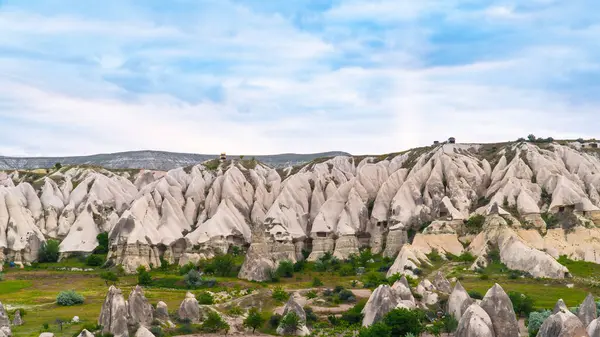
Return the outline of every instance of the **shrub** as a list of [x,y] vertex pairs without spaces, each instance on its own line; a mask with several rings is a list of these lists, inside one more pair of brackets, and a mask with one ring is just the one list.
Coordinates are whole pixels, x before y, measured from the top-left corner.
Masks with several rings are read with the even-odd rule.
[[418,312],[404,309],[395,309],[390,312],[385,316],[383,321],[387,326],[391,328],[393,336],[404,336],[408,333],[412,333],[418,336],[423,330],[423,326]]
[[265,320],[261,315],[257,308],[252,307],[249,312],[248,316],[243,322],[243,326],[247,328],[252,329],[253,333],[264,325],[265,321]]
[[359,332],[358,336],[361,337],[391,337],[392,335],[392,329],[388,326],[385,324],[380,322],[372,325],[370,327],[362,328]]
[[431,262],[439,262],[443,261],[443,259],[442,257],[437,250],[438,249],[433,249],[432,252],[427,255],[427,256]]
[[282,261],[280,262],[276,272],[279,276],[286,278],[290,278],[293,277],[294,270],[294,266],[292,262],[285,260],[287,261]]
[[342,289],[338,294],[339,299],[343,302],[352,302],[356,301],[356,298],[352,292],[352,291],[346,289]]
[[317,291],[316,293],[314,290],[310,290],[306,295],[307,298],[309,299],[313,299],[318,297]]
[[312,285],[314,287],[319,287],[323,286],[323,284],[321,280],[319,278],[315,277],[313,280]]
[[488,274],[481,274],[479,277],[480,280],[489,280],[489,278],[490,278]]
[[375,288],[382,284],[386,284],[387,283],[387,279],[383,276],[383,274],[375,272],[369,272],[363,277],[363,281],[365,288]]
[[300,325],[300,317],[294,312],[289,312],[288,314],[283,317],[280,323],[280,325],[284,332],[284,334],[295,334],[298,329]]
[[485,216],[481,215],[478,214],[471,217],[465,222],[465,228],[467,233],[470,234],[476,234],[480,232],[483,225],[485,221]]
[[115,284],[118,282],[118,276],[113,272],[111,271],[101,272],[100,276],[105,282],[108,287],[109,282]]
[[186,275],[192,270],[196,270],[196,266],[192,263],[190,262],[185,265],[180,267],[179,270],[179,275]]
[[93,254],[107,254],[109,250],[109,237],[107,232],[98,234],[96,238],[98,242],[98,246],[94,249]]
[[282,316],[278,314],[274,314],[270,317],[269,322],[269,326],[274,329],[276,329],[279,325],[281,321],[282,317]]
[[164,336],[164,333],[161,327],[159,326],[153,326],[148,330],[156,337],[160,337]]
[[312,326],[312,324],[318,321],[318,317],[314,312],[312,308],[307,306],[308,307],[304,307],[304,310],[306,314],[306,322],[307,324]]
[[213,260],[211,264],[214,269],[214,271],[217,276],[226,277],[231,276],[234,271],[235,265],[234,258],[230,255],[217,255]]
[[82,304],[84,303],[84,297],[73,290],[68,290],[70,291],[63,291],[59,293],[56,299],[57,304],[61,306],[72,306]]
[[448,333],[446,334],[454,333],[458,327],[459,322],[456,319],[453,315],[449,314],[445,315],[442,322],[443,322],[443,332]]
[[513,305],[514,310],[517,315],[523,317],[528,317],[534,309],[534,303],[532,298],[525,295],[521,293],[515,292],[509,292],[508,295]]
[[228,314],[231,316],[235,317],[240,316],[243,314],[243,310],[237,305],[235,305],[228,309]]
[[211,293],[205,292],[201,292],[198,297],[198,303],[204,305],[210,305],[214,304],[214,298]]
[[306,267],[306,261],[304,260],[300,260],[294,264],[294,269],[293,267],[294,272],[299,272],[303,271]]
[[543,310],[545,311],[536,312],[532,312],[530,313],[527,321],[527,325],[529,336],[533,336],[533,337],[537,336],[538,333],[540,328],[543,323],[552,313],[552,312],[548,310]]
[[202,324],[200,329],[204,332],[212,333],[223,332],[228,332],[230,327],[222,318],[217,312],[211,311],[208,315],[205,321]]
[[47,240],[46,242],[42,243],[38,254],[38,258],[39,262],[46,263],[44,262],[50,263],[54,263],[58,261],[59,255],[59,242],[55,240]]
[[342,312],[341,320],[348,323],[348,325],[355,325],[359,324],[363,321],[364,315],[363,316],[362,311],[366,305],[366,301],[362,301],[358,303],[352,308],[343,314]]
[[483,295],[480,293],[476,291],[469,291],[468,293],[471,298],[477,300],[481,300],[483,299]]
[[350,264],[346,264],[342,266],[339,271],[339,275],[343,277],[344,276],[350,276],[355,275],[355,271],[353,266]]
[[273,291],[272,296],[272,298],[278,301],[283,302],[287,301],[289,298],[289,294],[284,290],[280,287],[276,287]]
[[191,289],[195,289],[201,287],[203,283],[202,277],[200,273],[196,270],[192,269],[188,271],[188,272],[184,277],[184,281],[187,287]]
[[93,255],[89,255],[86,259],[86,264],[87,266],[96,267],[101,266],[104,262],[104,258],[98,255],[91,254]]
[[137,268],[138,284],[141,285],[148,286],[152,284],[152,278],[151,276],[144,266],[141,266]]

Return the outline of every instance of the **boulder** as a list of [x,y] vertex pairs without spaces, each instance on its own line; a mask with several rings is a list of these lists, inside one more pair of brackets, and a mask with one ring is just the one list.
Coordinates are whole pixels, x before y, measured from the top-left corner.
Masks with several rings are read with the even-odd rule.
[[128,311],[127,304],[122,293],[122,291],[114,286],[111,286],[104,301],[98,321],[98,324],[103,327],[102,333],[110,333],[114,335],[114,337],[128,337],[129,335],[127,323]]
[[155,337],[146,327],[142,326],[140,326],[135,335],[135,337]]
[[595,320],[591,322],[587,328],[587,334],[588,332],[589,337],[600,337],[600,324],[599,319],[595,319]]
[[397,307],[399,303],[395,292],[387,285],[381,285],[372,293],[362,312],[364,316],[362,324],[363,327],[367,327],[380,321],[388,313]]
[[53,333],[49,332],[44,332],[40,334],[39,337],[54,337],[55,335]]
[[589,337],[587,332],[580,319],[567,309],[563,308],[557,302],[558,311],[546,319],[540,328],[537,337]]
[[128,304],[129,322],[132,326],[138,323],[142,326],[149,327],[153,320],[153,307],[148,301],[144,294],[143,290],[138,284],[132,291],[129,296],[127,304]]
[[463,314],[471,304],[475,303],[474,302],[469,295],[460,282],[459,280],[455,286],[448,300],[448,312],[458,321],[460,320]]
[[0,301],[0,328],[3,327],[9,327],[10,325],[10,321],[7,313],[4,307]]
[[165,321],[169,320],[169,318],[168,307],[166,303],[162,301],[161,301],[157,303],[155,313],[155,318],[159,320]]
[[188,292],[185,298],[182,302],[179,308],[178,313],[179,319],[182,320],[189,319],[193,323],[200,323],[200,314],[199,305],[197,300],[194,294]]
[[23,321],[20,312],[20,310],[16,310],[13,320],[13,323],[11,323],[15,326],[19,326],[23,325]]
[[82,330],[80,334],[79,333],[78,337],[94,337],[94,335],[90,332],[88,330],[84,329],[85,330]]
[[408,301],[415,303],[415,300],[408,283],[407,279],[404,276],[398,281],[393,284],[392,289],[396,294],[399,300]]
[[492,321],[495,335],[497,337],[519,337],[519,328],[518,323],[511,300],[500,285],[496,284],[490,289],[489,289],[479,306],[488,314]]
[[437,290],[443,293],[449,294],[452,292],[452,288],[451,284],[444,276],[439,270],[434,279],[433,284]]
[[592,294],[588,294],[584,301],[580,306],[578,310],[578,316],[582,323],[584,327],[590,326],[591,322],[597,319],[597,309],[594,297]]
[[[292,335],[301,336],[306,336],[310,335],[310,332],[306,325],[306,313],[302,306],[295,300],[294,296],[290,296],[290,297],[284,308],[282,317],[284,317],[290,313],[295,313],[299,317],[300,321],[300,325],[297,331]],[[279,326],[277,330],[277,334],[283,335],[286,333],[282,326]]]
[[460,320],[456,331],[455,336],[466,337],[495,337],[493,325],[492,321],[486,311],[476,304],[472,304],[464,313]]

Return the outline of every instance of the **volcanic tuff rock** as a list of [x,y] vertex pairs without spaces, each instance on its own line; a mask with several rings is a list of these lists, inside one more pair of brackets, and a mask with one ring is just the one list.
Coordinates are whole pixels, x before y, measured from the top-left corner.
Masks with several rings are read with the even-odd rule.
[[[255,160],[230,160],[220,163],[214,161],[167,171],[127,170],[113,171],[90,167],[66,167],[59,170],[0,173],[0,259],[25,264],[35,261],[39,247],[47,238],[58,238],[63,255],[80,252],[89,253],[98,245],[96,237],[100,232],[110,232],[109,262],[121,265],[132,274],[138,266],[159,266],[161,257],[169,263],[184,264],[226,252],[233,246],[255,246],[248,251],[248,263],[240,276],[264,281],[268,270],[283,260],[296,261],[303,258],[302,251],[308,249],[312,261],[327,253],[343,259],[369,245],[374,252],[397,258],[388,275],[397,273],[414,276],[413,270],[428,262],[426,255],[435,250],[443,256],[449,253],[459,256],[466,251],[483,258],[493,246],[499,250],[502,262],[512,269],[526,271],[536,277],[565,278],[569,271],[555,261],[561,254],[576,260],[600,262],[600,227],[600,160],[597,153],[576,142],[534,143],[518,142],[499,144],[446,144],[410,150],[404,153],[372,157],[339,156],[284,170],[276,170]],[[463,222],[475,214],[485,215],[483,228],[466,229]],[[546,224],[541,216],[550,213],[560,224]],[[467,234],[475,236],[466,250],[460,241]],[[264,240],[253,240],[257,230],[264,233]],[[418,231],[411,242],[407,234]],[[421,233],[417,230],[429,223]],[[485,260],[480,258],[474,268]]]
[[459,321],[464,313],[470,305],[474,303],[474,302],[469,295],[460,282],[457,282],[448,300],[448,312],[451,314]]
[[481,303],[480,306],[489,316],[492,321],[495,337],[519,337],[519,325],[514,311],[512,302],[500,285],[495,284],[486,294]]
[[[306,313],[302,306],[296,301],[292,294],[289,299],[284,308],[282,317],[284,317],[290,313],[295,313],[299,318],[300,324],[297,330],[293,335],[302,336],[308,336],[310,333],[310,331],[306,325]],[[277,330],[277,333],[282,335],[286,332],[281,325]]]
[[188,292],[185,298],[180,305],[178,312],[178,316],[180,320],[189,319],[191,323],[200,323],[200,314],[199,305],[197,300],[194,294]]
[[588,337],[588,334],[583,324],[576,315],[575,315],[563,306],[564,302],[559,301],[555,308],[555,312],[545,320],[540,329],[537,336],[540,337]]
[[597,313],[596,303],[593,294],[588,294],[583,303],[579,307],[578,312],[578,316],[581,321],[585,327],[590,326],[591,322],[598,318]]
[[[7,312],[1,302],[0,303],[0,333],[5,333],[3,334],[9,335],[11,334],[10,325],[10,321]],[[6,332],[2,332],[2,330],[6,330]]]
[[117,337],[127,337],[129,336],[127,324],[128,311],[127,304],[123,296],[122,291],[114,286],[111,286],[104,301],[98,321],[98,325],[103,327],[103,333],[110,333]]
[[94,337],[94,335],[90,332],[88,330],[84,329],[85,330],[82,330],[80,334],[79,333],[78,337]]
[[598,319],[596,319],[590,323],[586,329],[589,336],[590,337],[600,337],[600,320]]
[[134,288],[130,294],[127,302],[128,306],[129,321],[130,325],[134,325],[138,323],[142,326],[146,326],[149,327],[153,320],[154,312],[152,305],[148,301],[144,294],[143,289],[139,285]]
[[142,326],[136,331],[135,337],[155,337],[146,327]]
[[495,337],[493,325],[492,321],[488,314],[477,304],[471,304],[465,312],[459,322],[459,324],[455,334],[462,337]]
[[362,312],[364,316],[362,324],[363,327],[368,327],[384,318],[385,315],[396,308],[399,302],[397,297],[393,290],[387,285],[380,285],[373,293],[366,304]]
[[15,313],[12,324],[15,326],[19,326],[23,325],[23,321],[21,315],[20,310],[16,310]]

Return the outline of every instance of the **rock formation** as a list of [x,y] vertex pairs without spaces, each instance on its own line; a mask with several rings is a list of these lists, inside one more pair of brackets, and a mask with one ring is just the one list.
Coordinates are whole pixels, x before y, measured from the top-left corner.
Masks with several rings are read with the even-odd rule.
[[270,248],[266,238],[265,228],[261,223],[255,226],[253,233],[252,242],[248,250],[247,254],[238,276],[239,278],[248,280],[261,282],[269,280],[271,276],[271,274],[277,267],[270,254]]
[[7,313],[4,307],[0,301],[0,330],[5,328],[5,334],[7,335],[11,335],[10,325],[10,321]]
[[363,327],[367,327],[380,321],[386,314],[395,309],[398,305],[398,300],[396,295],[392,289],[387,285],[380,285],[371,295],[362,312],[364,316],[362,324]]
[[[290,298],[286,304],[283,313],[282,317],[284,317],[290,313],[295,313],[299,317],[300,325],[297,330],[297,331],[292,333],[293,335],[300,336],[306,336],[310,335],[310,331],[306,325],[307,320],[306,319],[306,313],[302,306],[294,299],[294,296],[290,296]],[[283,327],[279,326],[277,330],[277,333],[282,335],[287,334]]]
[[197,300],[194,294],[188,292],[185,298],[182,302],[178,310],[178,316],[180,320],[188,320],[192,323],[200,323],[200,314],[199,305]]
[[14,316],[12,325],[15,326],[19,326],[23,325],[23,321],[21,315],[20,310],[16,310]]
[[111,286],[104,301],[98,321],[98,325],[103,327],[102,333],[110,333],[117,337],[128,337],[129,335],[127,322],[128,312],[128,307],[121,290],[113,286]]
[[486,294],[481,303],[480,306],[489,316],[492,322],[495,337],[519,337],[519,325],[514,311],[512,302],[500,285],[495,284]]
[[592,321],[596,320],[598,318],[597,313],[596,303],[593,295],[589,293],[583,302],[579,307],[578,312],[578,318],[582,321],[584,328],[590,325]]
[[146,327],[142,326],[136,331],[135,337],[155,337]]
[[558,311],[554,313],[544,321],[538,333],[537,337],[588,337],[588,334],[583,324],[576,315],[572,313],[567,309],[563,308],[564,302],[562,303],[557,303],[555,310],[558,309]]
[[459,322],[458,328],[455,333],[456,336],[467,337],[495,337],[495,335],[492,321],[488,314],[477,304],[472,304],[467,308]]
[[84,329],[85,330],[82,330],[80,334],[79,333],[78,337],[94,337],[94,335],[90,332],[88,330]]
[[590,323],[586,330],[589,336],[590,337],[600,337],[600,320],[598,319],[596,319]]
[[451,284],[444,276],[441,272],[438,272],[435,277],[433,283],[433,284],[437,290],[443,293],[449,294],[452,293],[452,288]]
[[132,291],[129,296],[127,303],[128,304],[129,322],[130,325],[140,324],[140,326],[144,326],[149,327],[153,320],[153,307],[148,301],[145,296],[142,288],[138,284]]
[[159,301],[156,306],[155,314],[155,318],[162,321],[167,321],[170,319],[168,311],[168,307],[166,303],[162,301]]
[[415,300],[406,277],[403,276],[399,281],[395,282],[393,286],[391,287],[392,289],[395,293],[399,300],[404,301],[409,301],[415,303]]
[[474,303],[474,302],[469,295],[460,282],[457,282],[448,300],[448,312],[455,317],[458,322],[464,313],[470,305]]

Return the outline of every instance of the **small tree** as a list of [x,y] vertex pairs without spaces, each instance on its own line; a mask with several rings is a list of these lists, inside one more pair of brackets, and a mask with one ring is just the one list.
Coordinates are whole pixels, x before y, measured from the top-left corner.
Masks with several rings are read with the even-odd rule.
[[214,304],[214,298],[210,293],[206,292],[203,292],[199,294],[198,299],[199,304],[204,305],[210,305]]
[[60,170],[62,168],[62,164],[60,162],[56,162],[58,163],[55,163],[54,168],[56,170]]
[[195,269],[191,269],[184,277],[184,281],[187,287],[191,289],[195,289],[201,287],[203,282],[202,281],[202,277],[200,273],[196,270]]
[[256,329],[260,328],[264,325],[265,321],[265,320],[261,315],[257,308],[251,308],[248,315],[248,316],[244,321],[243,323],[244,327],[251,329],[252,329],[253,334],[256,330]]
[[524,294],[516,292],[509,292],[508,295],[513,305],[514,310],[517,315],[521,317],[525,317],[529,316],[532,311],[533,313],[534,307],[534,303],[532,298],[527,296]]
[[87,266],[96,267],[100,266],[104,263],[104,259],[101,256],[92,254],[93,255],[89,255],[86,259],[86,264]]
[[73,290],[68,290],[70,291],[63,291],[58,294],[56,301],[58,305],[63,306],[72,306],[82,304],[84,303],[84,297]]
[[230,255],[226,254],[227,255],[219,255],[215,257],[211,264],[215,271],[218,276],[225,277],[231,276],[235,266],[234,258]]
[[284,334],[295,334],[298,329],[300,326],[300,317],[294,312],[289,312],[288,314],[284,316],[280,323],[280,325],[284,332]]
[[98,234],[96,238],[98,242],[98,246],[95,249],[93,253],[96,254],[107,254],[109,250],[109,240],[108,233],[105,232],[103,233]]
[[217,312],[211,311],[208,315],[207,319],[202,323],[201,330],[204,332],[213,333],[224,332],[228,332],[230,327],[222,318]]
[[360,331],[358,336],[361,337],[390,337],[392,336],[391,332],[391,328],[384,324],[380,322],[375,324],[374,324],[369,327],[363,328]]
[[101,272],[100,276],[105,282],[108,287],[109,283],[110,281],[112,284],[116,284],[118,281],[118,276],[113,272],[111,271]]
[[383,322],[392,329],[392,336],[404,336],[408,333],[412,333],[417,336],[423,331],[423,326],[417,311],[412,311],[405,309],[395,309],[388,313],[384,318]]
[[148,286],[152,284],[152,278],[150,274],[143,265],[137,268],[138,284],[141,285]]
[[289,299],[290,295],[284,290],[280,287],[276,287],[273,291],[272,296],[272,298],[278,301],[283,302],[287,301]]
[[530,133],[527,137],[527,139],[531,142],[535,142],[536,140],[536,139],[535,135],[531,134]]
[[46,262],[53,263],[57,262],[60,254],[59,251],[59,242],[55,240],[49,240],[42,243],[38,255],[38,260],[43,263]]
[[280,276],[285,278],[289,278],[293,277],[294,270],[294,266],[292,262],[285,260],[287,261],[282,261],[280,262],[276,272]]

